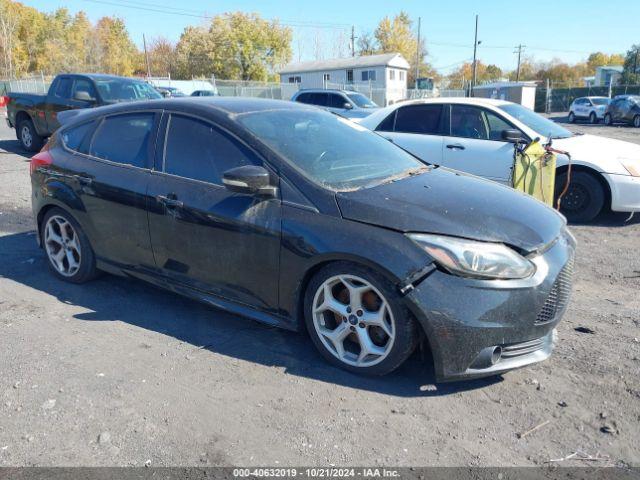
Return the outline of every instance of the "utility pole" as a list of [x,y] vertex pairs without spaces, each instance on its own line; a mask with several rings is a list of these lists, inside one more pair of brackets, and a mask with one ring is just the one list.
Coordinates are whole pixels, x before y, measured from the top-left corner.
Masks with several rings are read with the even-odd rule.
[[416,55],[415,78],[415,88],[417,91],[418,87],[419,68],[421,61],[421,55],[420,57],[421,51],[421,17],[419,17],[418,20],[417,44],[416,51]]
[[521,58],[522,51],[525,46],[521,44],[520,44],[514,48],[518,49],[513,53],[518,53],[517,69],[516,74],[516,82],[518,82],[520,78],[520,74]]
[[143,35],[143,43],[145,55],[146,64],[147,68],[147,78],[150,78],[151,76],[149,60],[146,43],[146,39],[144,33]]
[[471,87],[470,92],[470,96],[473,96],[473,88],[476,84],[477,56],[478,34],[478,15],[476,15],[475,20],[475,32],[474,41],[473,64],[473,70]]
[[352,57],[355,57],[355,41],[357,37],[355,35],[355,28],[356,27],[352,26],[351,33],[351,51]]

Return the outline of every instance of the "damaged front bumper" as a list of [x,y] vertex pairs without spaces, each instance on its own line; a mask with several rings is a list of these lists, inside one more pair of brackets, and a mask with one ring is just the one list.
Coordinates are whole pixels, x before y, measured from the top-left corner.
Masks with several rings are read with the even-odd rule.
[[536,265],[536,273],[527,279],[517,280],[481,280],[458,277],[436,269],[404,296],[407,304],[422,325],[431,349],[437,381],[449,381],[494,375],[544,360],[550,356],[556,340],[555,327],[566,310],[571,288],[575,242],[568,232],[564,231],[550,249],[529,259]]

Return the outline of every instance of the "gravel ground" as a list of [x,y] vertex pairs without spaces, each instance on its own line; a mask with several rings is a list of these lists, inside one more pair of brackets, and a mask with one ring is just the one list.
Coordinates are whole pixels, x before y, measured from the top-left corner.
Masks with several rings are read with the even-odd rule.
[[[600,458],[592,463],[566,459],[561,465],[640,465],[640,328],[640,216],[626,223],[626,215],[603,214],[593,225],[572,227],[579,241],[574,297],[567,314],[559,326],[559,345],[549,361],[493,379],[434,385],[430,367],[418,354],[396,373],[380,379],[361,378],[330,367],[315,352],[306,336],[272,329],[131,280],[106,276],[82,287],[61,282],[48,273],[43,253],[36,247],[29,198],[28,156],[20,151],[13,133],[0,125],[0,457],[0,466],[207,465],[414,465],[521,466],[540,464],[578,452]],[[571,129],[613,136],[640,143],[640,131],[578,124]],[[517,435],[543,423],[542,427],[521,439]],[[594,333],[579,333],[578,327],[590,328]]]

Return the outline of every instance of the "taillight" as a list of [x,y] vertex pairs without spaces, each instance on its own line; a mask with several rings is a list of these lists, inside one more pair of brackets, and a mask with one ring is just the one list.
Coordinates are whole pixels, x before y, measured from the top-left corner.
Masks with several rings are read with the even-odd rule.
[[0,96],[0,107],[4,107],[8,105],[9,101],[10,100],[8,96]]
[[30,172],[31,176],[39,167],[45,167],[51,165],[53,162],[53,158],[49,152],[50,145],[48,141],[43,147],[40,152],[32,157],[30,163]]

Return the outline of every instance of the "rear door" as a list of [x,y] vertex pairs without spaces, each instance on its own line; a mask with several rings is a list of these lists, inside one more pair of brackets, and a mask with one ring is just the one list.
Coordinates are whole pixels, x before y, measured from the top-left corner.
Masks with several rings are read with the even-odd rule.
[[511,171],[513,164],[514,144],[502,140],[502,130],[516,128],[500,116],[489,110],[478,106],[462,104],[451,104],[450,109],[450,135],[444,137],[443,160],[442,164],[447,167],[466,172],[504,183],[510,183]]
[[334,93],[327,93],[329,110],[339,114],[343,115],[349,110],[345,108],[345,104],[351,104],[345,97],[340,94]]
[[277,305],[280,240],[281,208],[279,199],[267,199],[234,193],[222,186],[222,174],[229,169],[245,165],[263,165],[261,158],[236,137],[205,119],[174,113],[167,118],[162,160],[157,162],[156,170],[151,176],[149,191],[151,202],[149,217],[150,233],[157,266],[163,274],[174,282],[256,308],[267,310]]
[[81,126],[63,132],[62,137],[67,149],[73,153],[73,172],[70,183],[82,201],[85,219],[83,223],[97,257],[128,268],[155,267],[149,237],[147,214],[147,186],[153,158],[159,114],[155,112],[138,112],[133,113],[109,115],[85,127],[94,133],[87,138],[80,140],[82,133]]
[[435,164],[441,164],[443,157],[443,138],[445,119],[443,104],[430,104],[406,105],[397,109],[375,129],[385,137],[427,162]]

